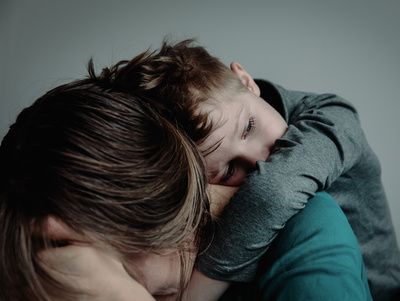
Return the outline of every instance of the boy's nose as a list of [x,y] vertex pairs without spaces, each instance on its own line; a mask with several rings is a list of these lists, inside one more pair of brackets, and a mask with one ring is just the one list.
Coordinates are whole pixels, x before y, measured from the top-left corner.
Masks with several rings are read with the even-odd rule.
[[268,155],[263,152],[261,148],[256,149],[254,148],[238,148],[239,153],[237,153],[235,160],[235,183],[231,185],[237,186],[241,185],[245,177],[250,173],[256,170],[256,162],[261,160],[264,161]]
[[241,152],[240,156],[237,158],[239,162],[238,162],[243,172],[247,174],[254,171],[256,168],[256,162],[259,161],[265,161],[269,155],[269,149],[265,147],[260,147],[258,144],[257,147],[249,148],[248,148]]
[[245,154],[241,156],[239,160],[240,160],[240,164],[242,168],[242,169],[246,171],[246,173],[249,173],[255,170],[256,168],[256,162],[261,159],[259,159],[257,155],[256,157],[254,154]]

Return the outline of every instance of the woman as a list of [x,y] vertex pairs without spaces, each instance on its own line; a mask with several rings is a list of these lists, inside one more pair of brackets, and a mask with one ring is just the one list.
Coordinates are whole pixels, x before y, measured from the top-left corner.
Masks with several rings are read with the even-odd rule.
[[[211,214],[218,215],[233,191],[218,191],[212,195],[212,211],[208,202],[206,187],[207,178],[202,161],[191,141],[155,111],[152,101],[135,92],[126,93],[118,83],[121,79],[116,77],[106,68],[100,76],[96,76],[90,63],[89,78],[55,88],[22,112],[4,139],[0,148],[0,185],[1,273],[0,284],[1,300],[150,300],[154,297],[158,300],[179,299],[190,275],[197,249],[200,254],[209,241],[211,225]],[[328,292],[333,297],[343,283],[351,288],[344,290],[354,301],[368,299],[368,286],[363,285],[365,280],[361,256],[351,229],[338,215],[342,214],[336,206],[321,212],[316,205],[310,205],[292,221],[300,232],[293,237],[290,226],[281,236],[281,242],[272,247],[260,265],[260,274],[254,283],[232,288],[223,298],[279,299],[276,294],[286,299],[288,292],[299,294],[293,289],[306,280],[313,283],[318,279],[320,295],[313,287],[302,286],[303,290],[317,299]],[[343,268],[327,273],[317,271],[331,271],[334,255],[345,256]],[[295,277],[282,271],[300,271],[314,263],[313,279],[309,280],[310,270]],[[349,239],[331,235],[332,228],[341,230]],[[299,227],[305,221],[320,220],[313,226]],[[194,292],[194,297],[201,300],[208,291]],[[326,247],[333,252],[329,254],[314,253]],[[322,237],[331,244],[313,244]],[[297,259],[296,254],[304,255],[305,263]],[[321,262],[309,254],[320,254]],[[294,250],[295,254],[287,259],[285,255]],[[301,230],[315,228],[315,233]],[[337,226],[336,220],[342,220],[342,225]],[[328,196],[319,196],[320,201]]]
[[[0,256],[1,268],[0,291],[4,296],[0,300],[50,300],[55,296],[67,299],[77,293],[55,281],[39,256],[45,248],[67,245],[71,242],[61,239],[54,240],[49,236],[47,224],[49,220],[61,220],[77,233],[79,242],[92,245],[101,250],[113,250],[122,262],[129,263],[138,253],[156,253],[160,250],[177,249],[180,253],[190,250],[194,238],[194,246],[201,248],[206,243],[204,234],[209,223],[209,206],[205,188],[207,180],[202,162],[191,141],[160,116],[155,113],[150,104],[138,95],[121,93],[112,89],[114,81],[103,76],[95,77],[91,62],[89,68],[90,78],[73,82],[56,88],[42,96],[31,106],[22,111],[0,145],[0,227],[1,231]],[[180,275],[182,283],[185,269],[183,265]]]

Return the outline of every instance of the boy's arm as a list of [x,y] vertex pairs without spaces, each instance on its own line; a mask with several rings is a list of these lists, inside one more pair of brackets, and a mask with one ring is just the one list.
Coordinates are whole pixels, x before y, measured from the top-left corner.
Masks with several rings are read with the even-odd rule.
[[229,287],[230,283],[223,281],[219,281],[208,277],[203,274],[195,268],[192,273],[191,279],[183,297],[183,301],[214,301],[218,300]]
[[201,272],[213,278],[228,281],[249,281],[253,279],[260,259],[280,230],[291,217],[304,207],[308,200],[317,191],[326,189],[342,174],[350,169],[362,155],[363,149],[368,147],[355,110],[348,102],[334,95],[319,95],[288,91],[278,87],[274,91],[279,91],[284,104],[286,119],[289,124],[288,130],[282,138],[277,140],[272,155],[264,162],[258,162],[258,169],[247,177],[246,181],[233,198],[222,215],[220,225],[211,246],[197,261],[197,266]]
[[[183,296],[183,301],[213,301],[218,300],[221,295],[227,290],[230,284],[229,282],[215,280],[206,276],[198,270],[194,268],[188,285]],[[234,193],[238,190],[238,187],[232,187],[217,185],[208,185],[208,191],[210,199],[211,211],[213,219],[218,220],[226,206],[229,202]]]

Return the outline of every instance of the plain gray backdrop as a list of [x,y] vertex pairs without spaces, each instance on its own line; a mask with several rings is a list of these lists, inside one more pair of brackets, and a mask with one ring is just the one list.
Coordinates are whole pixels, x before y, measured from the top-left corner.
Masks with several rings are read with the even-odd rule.
[[268,79],[290,89],[307,91],[336,93],[352,102],[358,109],[367,138],[381,160],[383,181],[390,204],[393,221],[400,243],[400,161],[399,156],[400,138],[398,132],[400,73],[400,0],[338,0],[334,1],[314,0],[238,1],[200,0],[196,1],[152,0],[139,1],[39,0],[0,0],[0,137],[2,138],[20,110],[31,103],[49,89],[70,80],[85,76],[85,65],[92,56],[97,67],[107,66],[122,59],[129,59],[151,46],[153,50],[159,47],[163,38],[168,34],[174,40],[194,37],[212,53],[227,64],[237,60],[253,77]]

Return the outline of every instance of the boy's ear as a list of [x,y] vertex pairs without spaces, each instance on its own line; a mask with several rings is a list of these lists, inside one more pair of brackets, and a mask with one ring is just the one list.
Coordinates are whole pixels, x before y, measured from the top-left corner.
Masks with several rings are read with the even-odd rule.
[[230,68],[239,78],[246,87],[251,91],[258,96],[260,96],[260,90],[258,86],[255,82],[254,80],[240,64],[236,62],[232,62],[230,66]]

